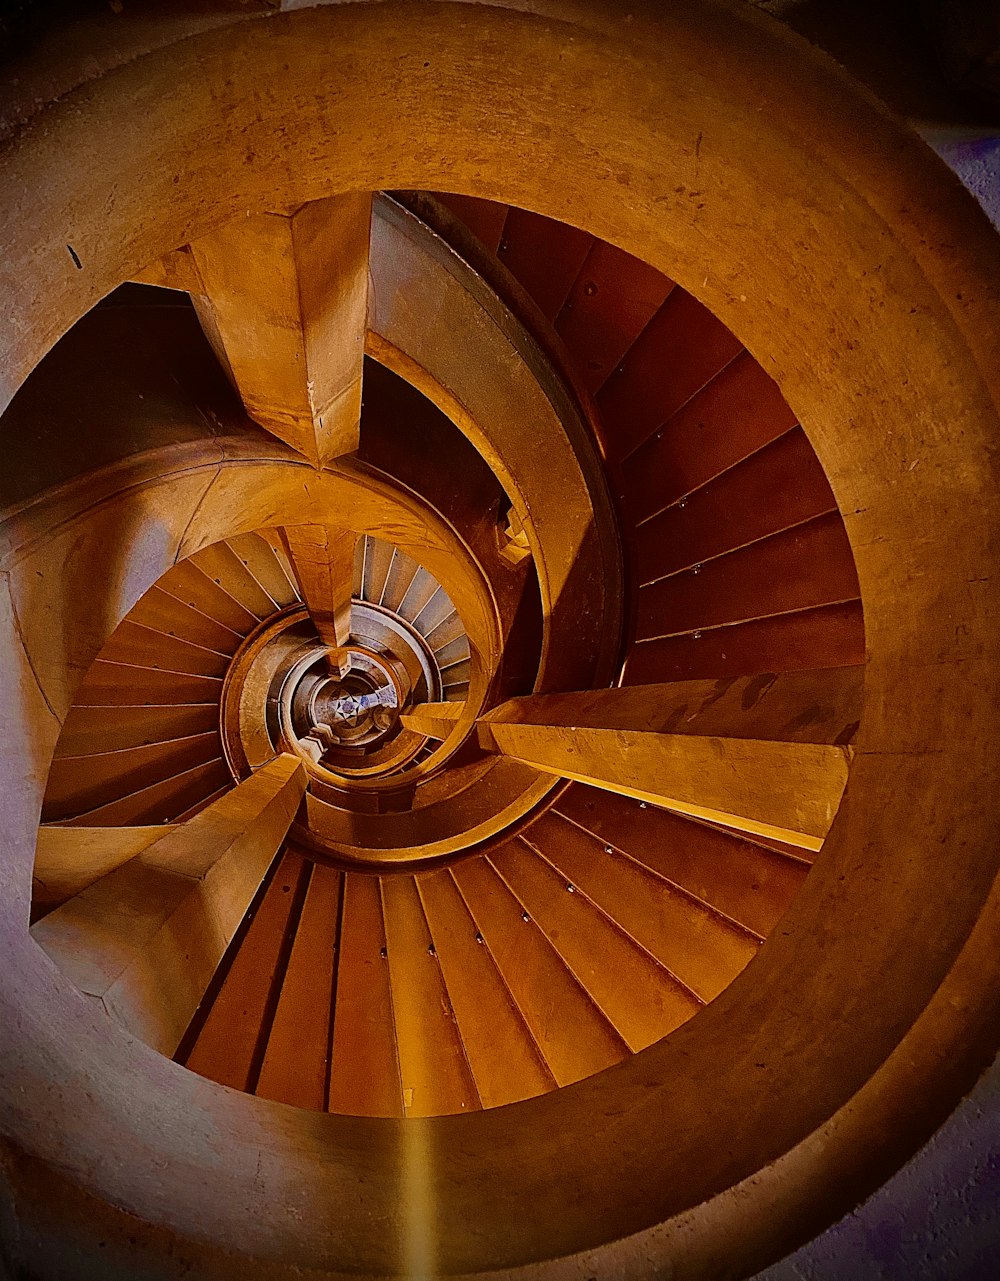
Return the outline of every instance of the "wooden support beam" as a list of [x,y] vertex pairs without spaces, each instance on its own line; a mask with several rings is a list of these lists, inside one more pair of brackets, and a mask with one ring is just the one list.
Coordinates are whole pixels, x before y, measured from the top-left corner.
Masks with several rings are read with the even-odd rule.
[[283,754],[180,827],[168,828],[160,839],[71,898],[32,927],[32,935],[82,992],[101,1001],[109,1013],[137,1036],[165,1054],[172,1055],[285,835],[305,792],[306,774],[298,759]]
[[[550,695],[511,700],[476,722],[480,746],[539,769],[752,833],[776,837],[807,849],[818,849],[831,824],[846,783],[852,743],[860,719],[862,668],[840,668],[714,681],[698,681]],[[402,718],[406,727],[444,739],[454,722],[450,704],[429,704]]]
[[445,740],[454,729],[464,708],[464,702],[452,702],[430,703],[422,704],[400,717],[404,726],[416,732],[438,740]]
[[319,466],[358,448],[362,373],[367,320],[371,193],[354,193],[305,205],[292,215],[266,213],[233,220],[190,245],[203,292],[192,296],[205,332],[239,392],[250,417]]
[[344,673],[348,663],[347,647],[351,637],[351,607],[353,586],[355,549],[357,534],[351,531],[316,525],[283,526],[280,534],[303,601],[307,607],[321,641],[328,646],[331,669]]

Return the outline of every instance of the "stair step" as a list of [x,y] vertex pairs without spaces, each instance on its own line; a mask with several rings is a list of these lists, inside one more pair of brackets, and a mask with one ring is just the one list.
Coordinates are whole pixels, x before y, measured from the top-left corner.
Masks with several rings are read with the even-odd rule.
[[602,241],[595,241],[556,320],[556,329],[575,359],[583,381],[590,391],[596,394],[668,297],[675,284],[660,272],[621,250]]
[[623,678],[624,685],[714,677],[722,679],[765,673],[863,664],[865,657],[863,611],[859,597],[803,609],[796,609],[733,625],[697,628],[673,636],[637,643],[627,658]]
[[275,609],[281,609],[298,602],[298,593],[290,573],[269,542],[256,533],[248,533],[227,540],[230,549],[251,575],[272,602]]
[[81,756],[62,756],[54,760],[49,776],[43,811],[43,822],[59,821],[93,810],[220,757],[221,745],[217,729],[183,739],[170,739],[147,745]]
[[614,458],[622,462],[725,367],[742,350],[739,341],[705,307],[680,288],[675,288],[601,389],[597,400]]
[[409,1116],[429,1116],[475,1110],[481,1106],[428,924],[413,876],[394,876],[381,879],[381,890],[404,1113]]
[[223,760],[217,758],[201,764],[76,816],[72,820],[73,824],[90,826],[139,825],[161,822],[173,822],[196,805],[231,785],[231,778]]
[[[660,1039],[696,1013],[701,1004],[651,952],[638,945],[632,935],[616,925],[621,916],[611,916],[600,910],[590,890],[603,899],[599,864],[589,863],[596,873],[583,879],[570,879],[540,855],[540,848],[522,837],[502,846],[493,859],[495,866],[576,977],[633,1053]],[[556,829],[531,826],[535,841],[551,846],[550,836],[559,834]],[[611,895],[613,909],[621,909],[623,897]]]
[[307,865],[308,882],[270,1027],[256,1091],[259,1096],[313,1110],[326,1110],[338,947],[342,873],[319,864]]
[[403,1110],[384,919],[378,880],[375,876],[353,875],[346,877],[339,953],[328,1110],[344,1114],[399,1117]]

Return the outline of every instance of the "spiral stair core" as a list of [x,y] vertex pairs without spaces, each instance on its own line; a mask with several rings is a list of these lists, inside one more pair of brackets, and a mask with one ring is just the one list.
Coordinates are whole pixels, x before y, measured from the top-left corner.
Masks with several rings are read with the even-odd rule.
[[[33,936],[112,1017],[189,1069],[228,1087],[297,1107],[360,1116],[428,1117],[507,1105],[597,1074],[674,1032],[725,989],[752,959],[802,885],[840,800],[859,714],[863,629],[854,565],[835,501],[814,452],[771,380],[717,319],[672,281],[607,243],[539,215],[474,199],[403,192],[374,203],[369,327],[401,265],[376,253],[405,234],[433,328],[455,319],[478,290],[518,343],[551,404],[576,425],[575,455],[598,501],[575,515],[621,554],[594,625],[572,626],[594,606],[595,581],[564,579],[561,633],[541,579],[561,554],[545,543],[558,518],[514,501],[548,476],[509,477],[495,442],[458,433],[384,333],[369,334],[358,456],[438,512],[471,555],[493,618],[470,629],[444,584],[387,528],[363,528],[346,504],[299,525],[284,506],[272,522],[180,555],[125,614],[76,688],[49,774],[37,844]],[[182,279],[200,263],[210,275],[233,233],[227,227],[206,246],[182,250],[103,303],[43,363],[10,415],[56,410],[65,369],[101,353],[106,380],[113,333],[129,328],[138,352],[110,374],[119,403],[150,392],[145,355],[178,386],[176,363],[197,348],[202,367],[197,413],[218,423],[240,418],[197,327],[222,351],[228,306],[255,307],[252,289]],[[334,261],[346,242],[339,210],[325,211],[325,253]],[[445,258],[459,300],[433,296],[435,261]],[[461,334],[442,361],[491,362]],[[196,310],[161,286],[191,285]],[[591,644],[589,687],[573,685]],[[156,404],[155,415],[183,419],[184,406]]]

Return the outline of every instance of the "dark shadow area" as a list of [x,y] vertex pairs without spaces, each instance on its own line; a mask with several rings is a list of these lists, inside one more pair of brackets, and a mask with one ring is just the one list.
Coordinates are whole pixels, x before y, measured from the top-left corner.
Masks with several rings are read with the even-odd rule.
[[0,420],[0,446],[5,462],[0,481],[0,509],[10,508],[60,484],[147,450],[234,434],[265,435],[249,419],[206,341],[186,294],[128,283],[84,316],[33,371]]
[[[771,14],[827,52],[899,114],[910,119],[939,125],[968,126],[1000,123],[1000,68],[995,69],[992,85],[987,77],[973,74],[981,59],[988,58],[990,24],[1000,24],[997,7],[989,0],[847,0],[750,0],[754,7]],[[996,29],[996,49],[1000,49],[1000,28]],[[979,57],[972,51],[977,40],[980,46]]]

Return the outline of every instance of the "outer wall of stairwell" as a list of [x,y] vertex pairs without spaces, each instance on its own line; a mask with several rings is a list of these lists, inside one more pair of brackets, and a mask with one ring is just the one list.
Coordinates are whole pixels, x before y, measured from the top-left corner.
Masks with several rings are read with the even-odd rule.
[[[562,60],[567,30],[534,14],[474,7],[482,38],[470,53],[464,5],[435,10],[391,4],[295,11],[272,20],[240,13],[222,40],[205,33],[93,79],[49,132],[23,133],[9,161],[21,204],[9,235],[10,318],[34,312],[40,324],[4,328],[5,371],[14,385],[89,305],[187,233],[222,219],[236,179],[247,198],[264,200],[270,165],[248,169],[246,143],[279,120],[298,199],[407,180],[432,191],[446,185],[578,222],[660,268],[723,319],[776,378],[816,447],[848,525],[865,609],[869,699],[849,800],[780,938],[697,1021],[623,1066],[516,1108],[427,1123],[421,1131],[445,1173],[436,1184],[442,1266],[457,1274],[523,1266],[525,1276],[648,1275],[651,1265],[683,1277],[754,1268],[830,1218],[894,1167],[951,1106],[995,1047],[996,1007],[991,972],[995,823],[981,803],[996,787],[990,711],[996,699],[995,604],[989,590],[998,511],[986,457],[995,433],[996,310],[997,255],[982,221],[925,153],[821,58],[747,14],[704,4],[639,9],[627,28],[596,7],[560,11],[575,23],[572,65]],[[57,1187],[65,1247],[96,1269],[99,1240],[112,1240],[122,1274],[152,1273],[174,1234],[202,1269],[234,1276],[254,1257],[275,1275],[342,1257],[375,1274],[392,1265],[402,1232],[377,1242],[353,1211],[359,1191],[393,1182],[397,1125],[311,1115],[216,1090],[81,1016],[77,1001],[27,945],[25,930],[34,826],[58,711],[110,628],[82,604],[87,663],[70,668],[7,610],[15,687],[4,696],[10,857],[4,865],[5,1001],[21,1031],[4,1084],[19,1251],[59,1264],[47,1210]],[[331,151],[301,81],[324,87],[315,49],[352,49],[356,76],[326,107],[372,150]],[[267,96],[248,114],[220,89],[236,55]],[[519,101],[521,131],[489,129],[509,108],[511,83],[530,87]],[[87,1191],[68,1178],[40,1197],[45,1168],[86,1172]],[[170,181],[194,156],[219,185]],[[142,135],[120,131],[143,76]],[[290,1185],[303,1190],[293,1230],[279,1213]],[[63,245],[69,223],[80,268],[38,245]],[[204,91],[178,115],[177,83]],[[581,76],[595,96],[591,113],[578,111]],[[571,1205],[550,1173],[556,1165],[574,1189]],[[57,1063],[70,1084],[55,1092],[46,1073]],[[69,1070],[82,1056],[91,1070],[84,1087]],[[421,119],[422,158],[413,159],[413,119]],[[394,1228],[395,1194],[375,1209]],[[317,1131],[334,1159],[315,1161]],[[281,70],[294,54],[294,86]]]

